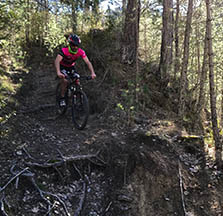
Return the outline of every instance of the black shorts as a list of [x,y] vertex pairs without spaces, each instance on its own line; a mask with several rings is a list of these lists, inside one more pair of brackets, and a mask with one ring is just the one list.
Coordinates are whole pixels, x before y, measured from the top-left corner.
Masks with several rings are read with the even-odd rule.
[[60,66],[61,73],[62,73],[66,76],[72,77],[76,72],[77,74],[76,68],[74,66],[70,67],[66,67],[61,65]]

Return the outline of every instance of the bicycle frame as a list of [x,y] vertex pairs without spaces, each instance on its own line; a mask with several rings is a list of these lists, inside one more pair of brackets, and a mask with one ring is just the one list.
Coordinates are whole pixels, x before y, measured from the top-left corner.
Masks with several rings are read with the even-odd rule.
[[[86,125],[88,119],[89,113],[89,108],[88,99],[85,93],[82,89],[81,85],[80,80],[89,80],[93,79],[89,76],[81,76],[78,74],[73,74],[72,77],[65,77],[68,81],[68,83],[65,95],[66,104],[68,104],[64,107],[59,107],[59,114],[61,114],[61,115],[65,113],[70,103],[72,104],[71,108],[72,112],[72,117],[74,125],[77,129],[82,130]],[[59,91],[58,94],[60,94]]]
[[68,83],[67,90],[68,96],[69,98],[72,94],[73,93],[76,91],[82,90],[82,87],[80,83],[80,77],[75,78],[77,77],[73,78],[74,79],[70,78],[68,79]]

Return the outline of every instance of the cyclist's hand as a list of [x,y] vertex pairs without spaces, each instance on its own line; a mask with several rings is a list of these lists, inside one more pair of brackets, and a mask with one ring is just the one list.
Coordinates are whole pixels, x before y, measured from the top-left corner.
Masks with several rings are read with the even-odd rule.
[[60,72],[57,74],[58,77],[64,79],[65,77],[65,75]]
[[96,78],[96,74],[94,73],[91,74],[92,79],[95,79]]

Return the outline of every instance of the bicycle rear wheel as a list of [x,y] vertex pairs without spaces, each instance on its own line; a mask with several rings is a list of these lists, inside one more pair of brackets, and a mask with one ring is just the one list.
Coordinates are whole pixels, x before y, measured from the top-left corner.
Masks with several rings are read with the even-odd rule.
[[89,107],[88,100],[86,94],[82,91],[76,91],[78,92],[74,92],[72,99],[72,119],[75,127],[80,130],[84,129],[87,123],[89,115]]
[[68,106],[68,96],[66,92],[65,97],[66,106],[61,107],[60,105],[61,93],[61,85],[59,82],[56,88],[56,113],[60,115],[61,115],[65,114],[66,111]]

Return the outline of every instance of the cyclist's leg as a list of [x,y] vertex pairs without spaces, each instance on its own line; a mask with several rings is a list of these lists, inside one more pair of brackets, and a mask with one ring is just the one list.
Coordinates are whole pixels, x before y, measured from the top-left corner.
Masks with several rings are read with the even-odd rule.
[[[61,97],[64,98],[65,96],[65,94],[68,82],[66,78],[64,78],[62,78],[61,81]],[[62,73],[66,76],[65,77],[69,76],[68,75],[68,71],[67,68],[66,68],[62,66],[60,66],[61,72]]]
[[67,89],[67,83],[68,83],[66,79],[64,78],[62,79],[61,80],[61,97],[65,97],[66,87]]

